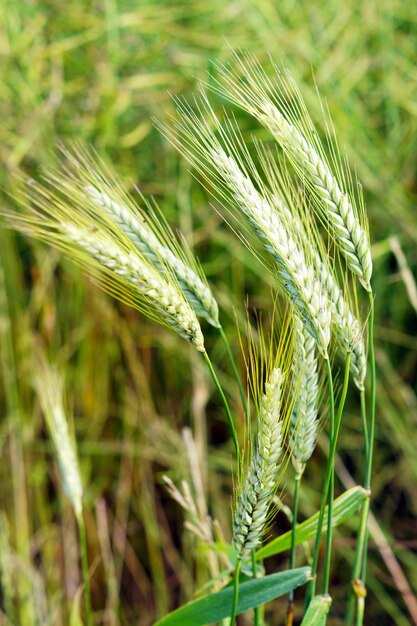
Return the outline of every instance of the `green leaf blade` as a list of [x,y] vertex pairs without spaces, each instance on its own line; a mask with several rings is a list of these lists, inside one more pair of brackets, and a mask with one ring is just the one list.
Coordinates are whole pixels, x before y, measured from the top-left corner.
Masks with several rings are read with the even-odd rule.
[[[344,493],[334,500],[333,519],[333,527],[340,525],[358,510],[369,496],[369,492],[361,486],[356,486],[344,492]],[[291,530],[270,542],[258,550],[256,554],[256,559],[260,560],[280,553],[290,549],[291,545]],[[314,538],[317,528],[319,514],[318,512],[297,526],[295,536],[295,543],[297,545]],[[323,528],[323,532],[327,532],[327,515],[328,507],[326,507]]]
[[[304,567],[269,575],[264,577],[243,582],[239,587],[238,614],[270,601],[291,591],[304,584],[310,576],[310,567]],[[215,622],[228,617],[231,611],[233,596],[233,587],[229,586],[217,592],[191,602],[176,610],[156,622],[153,626],[201,626]]]
[[325,626],[332,601],[332,598],[328,595],[320,595],[313,598],[307,610],[301,623],[301,626]]

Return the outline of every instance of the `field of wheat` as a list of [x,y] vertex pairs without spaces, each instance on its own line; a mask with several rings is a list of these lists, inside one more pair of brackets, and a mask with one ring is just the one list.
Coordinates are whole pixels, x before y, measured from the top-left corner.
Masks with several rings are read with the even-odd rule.
[[305,0],[151,1],[115,0],[0,0],[0,183],[0,625],[13,626],[232,625],[417,625],[417,283],[417,14],[399,0],[314,4]]

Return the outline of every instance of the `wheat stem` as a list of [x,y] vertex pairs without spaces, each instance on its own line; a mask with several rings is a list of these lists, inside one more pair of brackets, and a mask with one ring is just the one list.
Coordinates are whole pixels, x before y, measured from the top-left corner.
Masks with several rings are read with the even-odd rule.
[[[259,605],[254,608],[254,621],[253,626],[261,626],[262,624],[262,606],[264,605]],[[254,548],[252,548],[251,554],[253,578],[255,579],[257,576],[257,569],[256,552]]]
[[[322,591],[323,595],[328,595],[330,574],[331,558],[332,534],[333,501],[334,495],[334,456],[333,454],[332,462],[332,466],[329,490],[328,515],[328,523],[326,539],[326,546],[325,563],[323,581],[323,587]],[[341,396],[339,404],[338,413],[336,418],[335,429],[333,436],[330,440],[331,441],[335,440],[334,447],[335,449],[337,440],[342,416],[347,394],[349,382],[349,372],[351,356],[350,351],[347,356],[344,378]]]
[[248,414],[248,410],[246,398],[243,388],[239,373],[237,367],[229,342],[222,326],[219,326],[219,333],[223,340],[229,359],[230,363],[232,367],[235,379],[237,383],[242,403],[246,417]]
[[[344,403],[341,400],[335,422],[334,435],[333,439],[329,441],[330,449],[323,488],[316,535],[313,554],[312,570],[312,578],[307,585],[305,608],[307,608],[315,592],[318,561],[320,543],[323,527],[326,506],[330,485],[334,462]],[[330,364],[326,362],[326,368],[329,386],[333,394],[333,382]],[[329,392],[329,411],[334,413],[334,395]],[[350,365],[351,354],[348,352],[345,367],[345,378]],[[327,521],[327,528],[329,528],[330,521],[328,516]]]
[[241,558],[239,557],[236,562],[235,570],[234,575],[234,590],[232,607],[231,614],[230,622],[230,626],[234,626],[237,614],[238,601],[239,595],[239,579],[241,564]]
[[[302,474],[297,471],[295,478],[294,491],[293,504],[292,525],[291,544],[289,566],[290,571],[295,567],[296,547],[296,532],[298,513],[299,493]],[[286,626],[290,626],[292,624],[294,607],[294,592],[290,591],[288,599],[288,604],[287,613]]]
[[[300,484],[302,475],[298,473],[295,478],[294,493],[293,513],[292,520],[292,533],[291,542],[290,561],[289,565],[292,570],[295,566],[296,547],[295,538],[295,534],[297,523],[298,510],[299,492]],[[293,592],[291,592],[290,595],[291,601],[293,596]]]
[[204,351],[203,355],[208,367],[214,383],[218,391],[225,409],[227,419],[236,452],[237,464],[238,468],[240,465],[240,451],[236,429],[234,423],[227,400],[224,393],[213,366],[211,361],[206,351]]
[[[334,436],[330,440],[329,457],[327,463],[326,474],[321,498],[319,518],[317,522],[317,528],[316,537],[314,542],[313,559],[311,567],[311,579],[307,585],[305,604],[305,609],[307,609],[315,592],[316,586],[317,566],[318,566],[320,542],[323,529],[324,516],[331,478],[332,472],[332,453],[335,440]],[[333,379],[332,370],[329,359],[326,359],[326,371],[329,388],[329,419],[331,432],[333,432],[334,426],[334,400]],[[327,519],[327,529],[329,526],[329,516]]]
[[368,441],[369,445],[368,450],[366,468],[365,480],[364,487],[370,489],[371,482],[373,455],[375,428],[375,414],[376,392],[376,369],[374,343],[374,304],[373,293],[368,293],[370,309],[369,318],[369,348],[370,370],[370,400],[369,423],[369,437]]
[[79,534],[81,563],[82,572],[84,588],[84,596],[86,620],[87,626],[93,626],[90,585],[88,561],[86,531],[82,512],[79,512],[76,516]]
[[[368,530],[368,523],[370,508],[370,496],[365,502],[362,508],[360,526],[358,537],[354,564],[352,572],[352,588],[349,600],[346,617],[346,623],[351,624],[353,619],[354,605],[354,599],[356,598],[357,617],[360,616],[361,621],[356,623],[362,624],[363,620],[366,589],[365,585],[366,581],[366,573]],[[369,304],[370,308],[368,325],[370,373],[370,396],[369,419],[369,429],[367,429],[367,439],[365,439],[365,470],[364,487],[370,491],[371,489],[372,467],[375,432],[376,375],[376,369],[374,343],[374,303],[373,294],[369,292]]]
[[366,401],[366,392],[363,388],[360,393],[361,415],[362,426],[364,439],[365,453],[365,459],[368,458],[369,437],[367,420]]

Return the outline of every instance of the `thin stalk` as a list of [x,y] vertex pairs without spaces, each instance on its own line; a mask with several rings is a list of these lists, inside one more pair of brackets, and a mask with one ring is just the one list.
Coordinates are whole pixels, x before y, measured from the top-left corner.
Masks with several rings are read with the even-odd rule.
[[370,399],[369,422],[369,432],[368,449],[364,487],[370,490],[371,484],[373,455],[375,432],[375,413],[376,391],[376,369],[374,343],[374,302],[372,293],[369,292],[370,313],[369,316],[369,348],[370,370]]
[[361,595],[358,597],[357,604],[356,625],[357,626],[361,626],[363,623],[365,608],[365,595]]
[[[333,454],[330,482],[329,487],[328,520],[326,540],[326,549],[322,591],[323,595],[328,595],[329,587],[331,560],[332,534],[333,500],[334,496],[334,456]],[[336,419],[335,428],[331,441],[335,440],[337,442],[341,421],[347,395],[349,383],[349,375],[351,356],[350,351],[347,355],[345,367],[343,386]]]
[[361,415],[363,434],[364,438],[365,456],[365,460],[368,456],[368,438],[369,438],[367,421],[366,404],[366,393],[364,388],[360,392]]
[[[295,476],[294,495],[293,511],[292,524],[291,549],[290,554],[290,562],[289,566],[291,570],[295,567],[295,560],[296,550],[295,535],[297,523],[298,513],[299,491],[300,484],[301,478],[301,474],[297,473],[296,478]],[[290,592],[291,600],[293,596],[293,592]]]
[[[330,440],[330,446],[325,478],[321,501],[318,523],[314,546],[311,573],[312,578],[307,585],[305,603],[305,609],[307,609],[310,602],[315,593],[320,543],[322,534],[326,504],[331,480],[332,469],[334,461],[335,443],[336,437],[333,436]],[[329,358],[325,359],[329,391],[329,418],[331,426],[331,432],[334,432],[334,415],[335,411],[334,406],[334,392],[332,371]]]
[[[296,547],[296,530],[298,515],[299,491],[302,474],[297,471],[295,478],[294,490],[293,507],[292,523],[291,546],[290,553],[289,568],[291,569],[295,568]],[[294,599],[294,592],[290,591],[288,598],[288,604],[286,622],[286,626],[292,626],[293,621]]]
[[[316,579],[320,541],[323,529],[325,510],[331,479],[331,475],[333,470],[338,438],[345,399],[342,393],[342,396],[335,422],[334,436],[332,441],[330,441],[330,449],[322,495],[320,510],[313,554],[312,571],[312,578],[307,585],[305,604],[305,609],[307,608],[315,592],[316,586]],[[326,360],[329,384],[330,406],[330,414],[334,409],[333,382],[331,373],[330,362]],[[350,366],[351,354],[347,352],[344,381],[348,376]],[[327,529],[329,529],[329,517],[327,523]]]
[[[261,626],[261,606],[258,606],[254,608],[254,626]],[[251,552],[252,564],[253,577],[256,578],[257,570],[256,552],[254,548],[253,548]]]
[[364,585],[359,579],[366,538],[366,531],[370,502],[370,498],[368,497],[363,505],[361,514],[360,523],[357,541],[357,545],[352,573],[352,584],[349,596],[345,620],[346,624],[352,625],[353,621],[355,609],[355,602],[359,610],[360,591]]
[[244,390],[241,381],[235,360],[232,352],[226,335],[222,327],[220,325],[219,331],[224,343],[233,371],[238,387],[242,402],[245,414],[248,415],[247,402]]
[[230,626],[234,626],[236,618],[237,612],[239,593],[239,579],[241,563],[241,558],[237,558],[236,565],[234,575],[234,591],[232,609],[231,613]]
[[84,521],[82,513],[76,515],[79,534],[81,563],[82,572],[84,588],[84,597],[86,621],[87,626],[93,626],[90,584],[87,551],[87,541]]
[[216,374],[210,359],[206,351],[204,351],[203,354],[213,380],[221,398],[225,409],[228,423],[232,437],[236,452],[237,462],[238,468],[240,465],[240,452],[238,440],[236,431],[234,423],[227,400],[224,393]]
[[[352,572],[352,587],[347,609],[345,622],[352,625],[353,621],[355,599],[356,597],[357,619],[356,623],[360,626],[363,622],[366,590],[365,586],[366,576],[366,557],[368,537],[368,521],[370,509],[370,496],[365,502],[362,508],[360,526],[359,530],[354,564]],[[369,303],[370,307],[368,327],[370,372],[370,396],[369,419],[369,427],[367,441],[365,444],[365,472],[364,487],[371,492],[371,485],[373,454],[375,433],[375,412],[376,390],[376,370],[374,344],[374,302],[372,292],[369,292]]]
[[325,557],[324,564],[323,580],[322,583],[323,595],[327,595],[329,588],[331,561],[332,533],[333,504],[334,490],[334,486],[335,482],[334,477],[334,468],[333,466],[330,478],[328,498],[328,521],[326,537]]

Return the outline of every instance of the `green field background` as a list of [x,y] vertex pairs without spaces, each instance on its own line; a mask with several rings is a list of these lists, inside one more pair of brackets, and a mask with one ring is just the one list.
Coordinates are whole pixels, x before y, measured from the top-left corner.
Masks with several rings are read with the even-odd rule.
[[[213,209],[213,200],[195,179],[189,167],[154,127],[153,118],[166,123],[175,112],[172,94],[192,98],[199,81],[216,77],[215,62],[227,62],[233,48],[254,51],[269,73],[272,60],[286,63],[299,83],[312,115],[320,128],[321,118],[316,85],[332,116],[341,150],[346,153],[364,188],[371,231],[376,312],[377,414],[373,519],[369,560],[367,625],[417,624],[414,591],[417,587],[417,291],[415,282],[417,255],[417,6],[398,0],[329,0],[323,4],[304,0],[191,0],[183,2],[129,0],[63,1],[0,0],[0,177],[2,209],[14,208],[18,171],[35,178],[58,159],[57,145],[75,140],[94,146],[129,187],[155,197],[173,228],[180,228],[200,260],[221,307],[226,329],[236,355],[240,354],[239,331],[245,328],[246,304],[267,313],[271,305],[271,285],[264,270]],[[39,345],[64,374],[68,415],[76,438],[84,486],[92,593],[96,624],[146,626],[191,597],[208,579],[204,553],[184,527],[184,516],[162,486],[164,473],[177,481],[191,476],[181,429],[193,429],[210,513],[218,519],[229,540],[231,521],[231,448],[221,406],[199,355],[173,334],[105,295],[79,270],[52,249],[0,229],[0,514],[1,624],[64,626],[75,622],[80,580],[75,522],[59,476],[54,453],[32,385],[32,355]],[[363,475],[361,427],[358,400],[352,391],[342,428],[336,487],[337,494]],[[336,531],[331,588],[335,606],[329,625],[341,623],[353,556],[356,519]],[[300,518],[310,515],[319,507],[325,436],[306,472],[300,505]],[[223,345],[210,329],[204,326],[208,346],[235,414],[243,418]],[[235,110],[244,138],[268,139],[250,118]],[[281,624],[285,600],[269,605],[270,624]],[[290,528],[287,516],[280,512],[270,534]],[[291,505],[291,474],[280,495],[287,507]],[[286,558],[274,562],[277,567],[286,567]]]

